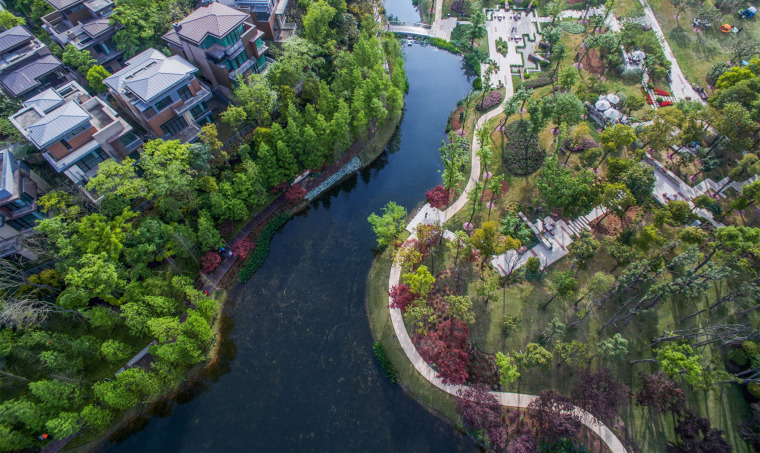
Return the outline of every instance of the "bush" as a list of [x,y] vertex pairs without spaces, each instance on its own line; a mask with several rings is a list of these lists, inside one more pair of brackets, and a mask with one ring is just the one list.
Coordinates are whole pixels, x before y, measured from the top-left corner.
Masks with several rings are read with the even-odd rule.
[[521,327],[521,320],[517,316],[513,315],[508,315],[503,318],[501,329],[502,327],[502,332],[504,336],[508,336],[515,331]]
[[745,340],[741,345],[743,350],[748,356],[752,356],[760,353],[760,344],[752,340]]
[[209,274],[213,272],[217,269],[221,262],[221,258],[217,252],[212,250],[208,252],[201,258],[200,262],[201,268],[200,272],[203,274]]
[[507,168],[512,174],[523,176],[531,174],[538,170],[541,166],[545,157],[545,152],[539,148],[539,140],[538,135],[532,133],[532,125],[526,120],[519,120],[511,123],[506,127],[505,132],[507,139],[506,150],[504,156],[504,161]]
[[660,96],[670,96],[670,93],[664,90],[657,88],[656,90],[655,88],[655,93]]
[[244,260],[247,258],[249,253],[253,249],[254,245],[248,238],[243,238],[234,244],[232,248],[234,254]]
[[480,91],[482,88],[482,81],[480,77],[478,77],[473,80],[473,89],[476,91]]
[[626,70],[622,72],[621,77],[624,81],[629,82],[637,82],[641,80],[643,76],[643,70],[639,68],[631,68],[633,69]]
[[746,353],[742,349],[736,348],[732,348],[729,352],[727,356],[728,360],[740,367],[745,367],[749,363],[749,359]]
[[751,382],[747,385],[747,390],[754,398],[759,399],[760,399],[760,383],[754,382],[755,381]]
[[434,46],[443,50],[445,50],[454,54],[459,54],[460,50],[457,46],[443,39],[434,37],[429,39],[429,43]]
[[[534,89],[545,86],[550,85],[552,81],[551,77],[547,74],[542,74],[540,76],[534,79],[527,80],[520,85],[526,89]],[[517,91],[519,87],[514,90]]]
[[468,3],[464,0],[455,0],[451,6],[451,10],[459,15],[465,16],[469,14],[469,7]]
[[659,107],[665,107],[673,105],[674,104],[670,101],[662,101],[658,103]]
[[374,354],[382,370],[391,383],[396,384],[398,381],[398,372],[397,372],[388,358],[386,353],[381,343],[379,341],[374,343],[373,348]]
[[571,34],[580,34],[585,32],[585,26],[576,22],[560,22],[560,28],[565,31]]
[[292,216],[288,214],[280,214],[269,222],[260,233],[256,248],[240,272],[239,279],[243,283],[250,279],[253,275],[263,264],[268,255],[270,242],[275,232],[287,222]]
[[491,109],[497,106],[501,103],[502,97],[501,92],[497,91],[492,91],[480,102],[476,105],[476,109],[480,111],[486,111]]

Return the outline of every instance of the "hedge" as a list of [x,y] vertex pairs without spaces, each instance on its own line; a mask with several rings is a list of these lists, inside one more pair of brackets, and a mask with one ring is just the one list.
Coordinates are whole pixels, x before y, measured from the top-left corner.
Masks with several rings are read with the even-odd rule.
[[429,40],[430,44],[438,48],[445,50],[454,54],[459,54],[460,52],[459,48],[455,45],[443,39],[434,37]]
[[268,255],[270,242],[275,232],[287,222],[292,216],[289,214],[280,214],[273,219],[265,226],[260,235],[253,253],[241,270],[239,276],[240,282],[245,282],[250,279],[253,275],[263,264]]
[[[543,163],[545,156],[545,152],[540,149],[538,135],[531,133],[532,126],[530,122],[526,120],[520,120],[510,123],[506,127],[504,132],[507,139],[506,149],[503,158],[507,168],[513,175],[523,176],[531,174],[538,170]],[[527,148],[527,157],[525,151]]]
[[540,76],[534,79],[529,79],[524,82],[520,85],[526,89],[533,89],[541,87],[546,86],[552,83],[551,77],[547,74],[541,74]]
[[374,343],[373,348],[374,354],[382,370],[391,383],[396,384],[398,381],[398,373],[393,366],[387,356],[382,344],[379,341]]
[[582,34],[585,30],[585,26],[576,22],[562,22],[559,26],[565,31],[571,34]]

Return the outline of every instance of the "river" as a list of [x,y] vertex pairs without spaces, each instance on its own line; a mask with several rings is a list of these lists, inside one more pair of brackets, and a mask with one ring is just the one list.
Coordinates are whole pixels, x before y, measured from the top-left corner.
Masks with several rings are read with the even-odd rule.
[[432,414],[383,376],[372,354],[372,339],[365,308],[365,281],[373,259],[374,236],[366,219],[371,212],[378,212],[390,200],[412,209],[424,199],[424,191],[441,182],[439,150],[448,114],[469,90],[469,84],[461,70],[461,58],[437,49],[416,45],[405,48],[410,87],[403,122],[388,148],[375,163],[330,190],[282,228],[272,240],[270,255],[262,268],[246,284],[233,287],[226,310],[232,325],[222,346],[229,361],[224,373],[203,383],[159,416],[150,417],[143,429],[120,442],[106,446],[112,452],[195,451],[299,451],[425,452],[476,451],[473,442],[457,433],[453,427]]

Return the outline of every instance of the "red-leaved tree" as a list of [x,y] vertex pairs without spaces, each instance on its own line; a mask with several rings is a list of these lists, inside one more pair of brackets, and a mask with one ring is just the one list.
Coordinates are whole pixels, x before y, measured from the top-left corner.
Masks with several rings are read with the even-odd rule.
[[429,204],[433,207],[438,209],[442,209],[448,206],[450,199],[449,191],[445,189],[445,187],[441,185],[437,185],[432,189],[426,191],[426,198]]
[[506,453],[534,453],[538,450],[538,446],[535,438],[532,434],[528,433],[523,433],[512,440],[509,444],[507,448]]
[[390,307],[400,309],[402,313],[406,312],[408,306],[412,304],[419,297],[416,293],[412,292],[408,285],[404,284],[398,284],[393,286],[389,292],[390,303]]
[[577,433],[581,426],[580,417],[570,399],[553,390],[544,390],[528,407],[528,415],[533,421],[537,429],[537,433],[549,443],[553,443],[564,438],[571,438]]
[[610,423],[617,417],[620,409],[629,404],[631,396],[630,388],[614,379],[608,368],[602,368],[597,371],[592,371],[588,368],[581,370],[577,383],[572,391],[572,397],[575,404],[589,412],[603,422]]
[[437,329],[425,335],[416,335],[414,341],[421,356],[429,363],[436,365],[438,369],[438,376],[446,384],[464,384],[468,377],[467,369],[469,362],[469,356],[467,352],[467,341],[469,334],[469,327],[463,321],[456,319],[448,319],[438,324]]
[[466,387],[459,391],[456,401],[456,410],[462,419],[465,430],[484,433],[495,451],[505,451],[509,440],[508,428],[504,418],[504,411],[496,399],[488,390],[487,386],[479,385],[474,387]]
[[296,202],[302,200],[305,196],[307,192],[305,189],[298,185],[294,185],[289,187],[285,193],[286,200],[289,202]]
[[201,258],[200,262],[201,268],[200,272],[203,274],[209,274],[215,271],[221,262],[221,259],[219,255],[216,251],[209,251]]
[[217,228],[219,233],[222,237],[227,237],[231,235],[234,231],[235,227],[234,226],[234,222],[230,220],[225,220],[218,224]]
[[679,422],[674,429],[678,441],[669,441],[665,451],[668,453],[730,453],[732,448],[723,437],[723,431],[717,429],[712,427],[709,420],[698,416],[689,410],[685,410]]
[[234,243],[232,250],[234,254],[242,259],[246,259],[251,250],[253,249],[254,245],[248,238],[244,238]]
[[656,414],[663,414],[667,412],[672,412],[676,414],[680,414],[684,408],[686,400],[684,392],[675,381],[670,378],[662,371],[651,374],[646,374],[640,373],[640,377],[642,381],[642,387],[640,391],[635,394],[635,399],[638,405],[652,408]]

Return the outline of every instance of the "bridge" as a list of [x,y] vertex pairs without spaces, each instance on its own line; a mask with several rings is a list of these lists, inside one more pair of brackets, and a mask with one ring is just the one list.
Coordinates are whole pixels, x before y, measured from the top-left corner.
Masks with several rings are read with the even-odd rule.
[[388,31],[398,34],[422,36],[428,37],[433,36],[431,33],[431,26],[427,24],[421,23],[399,22],[389,22]]

